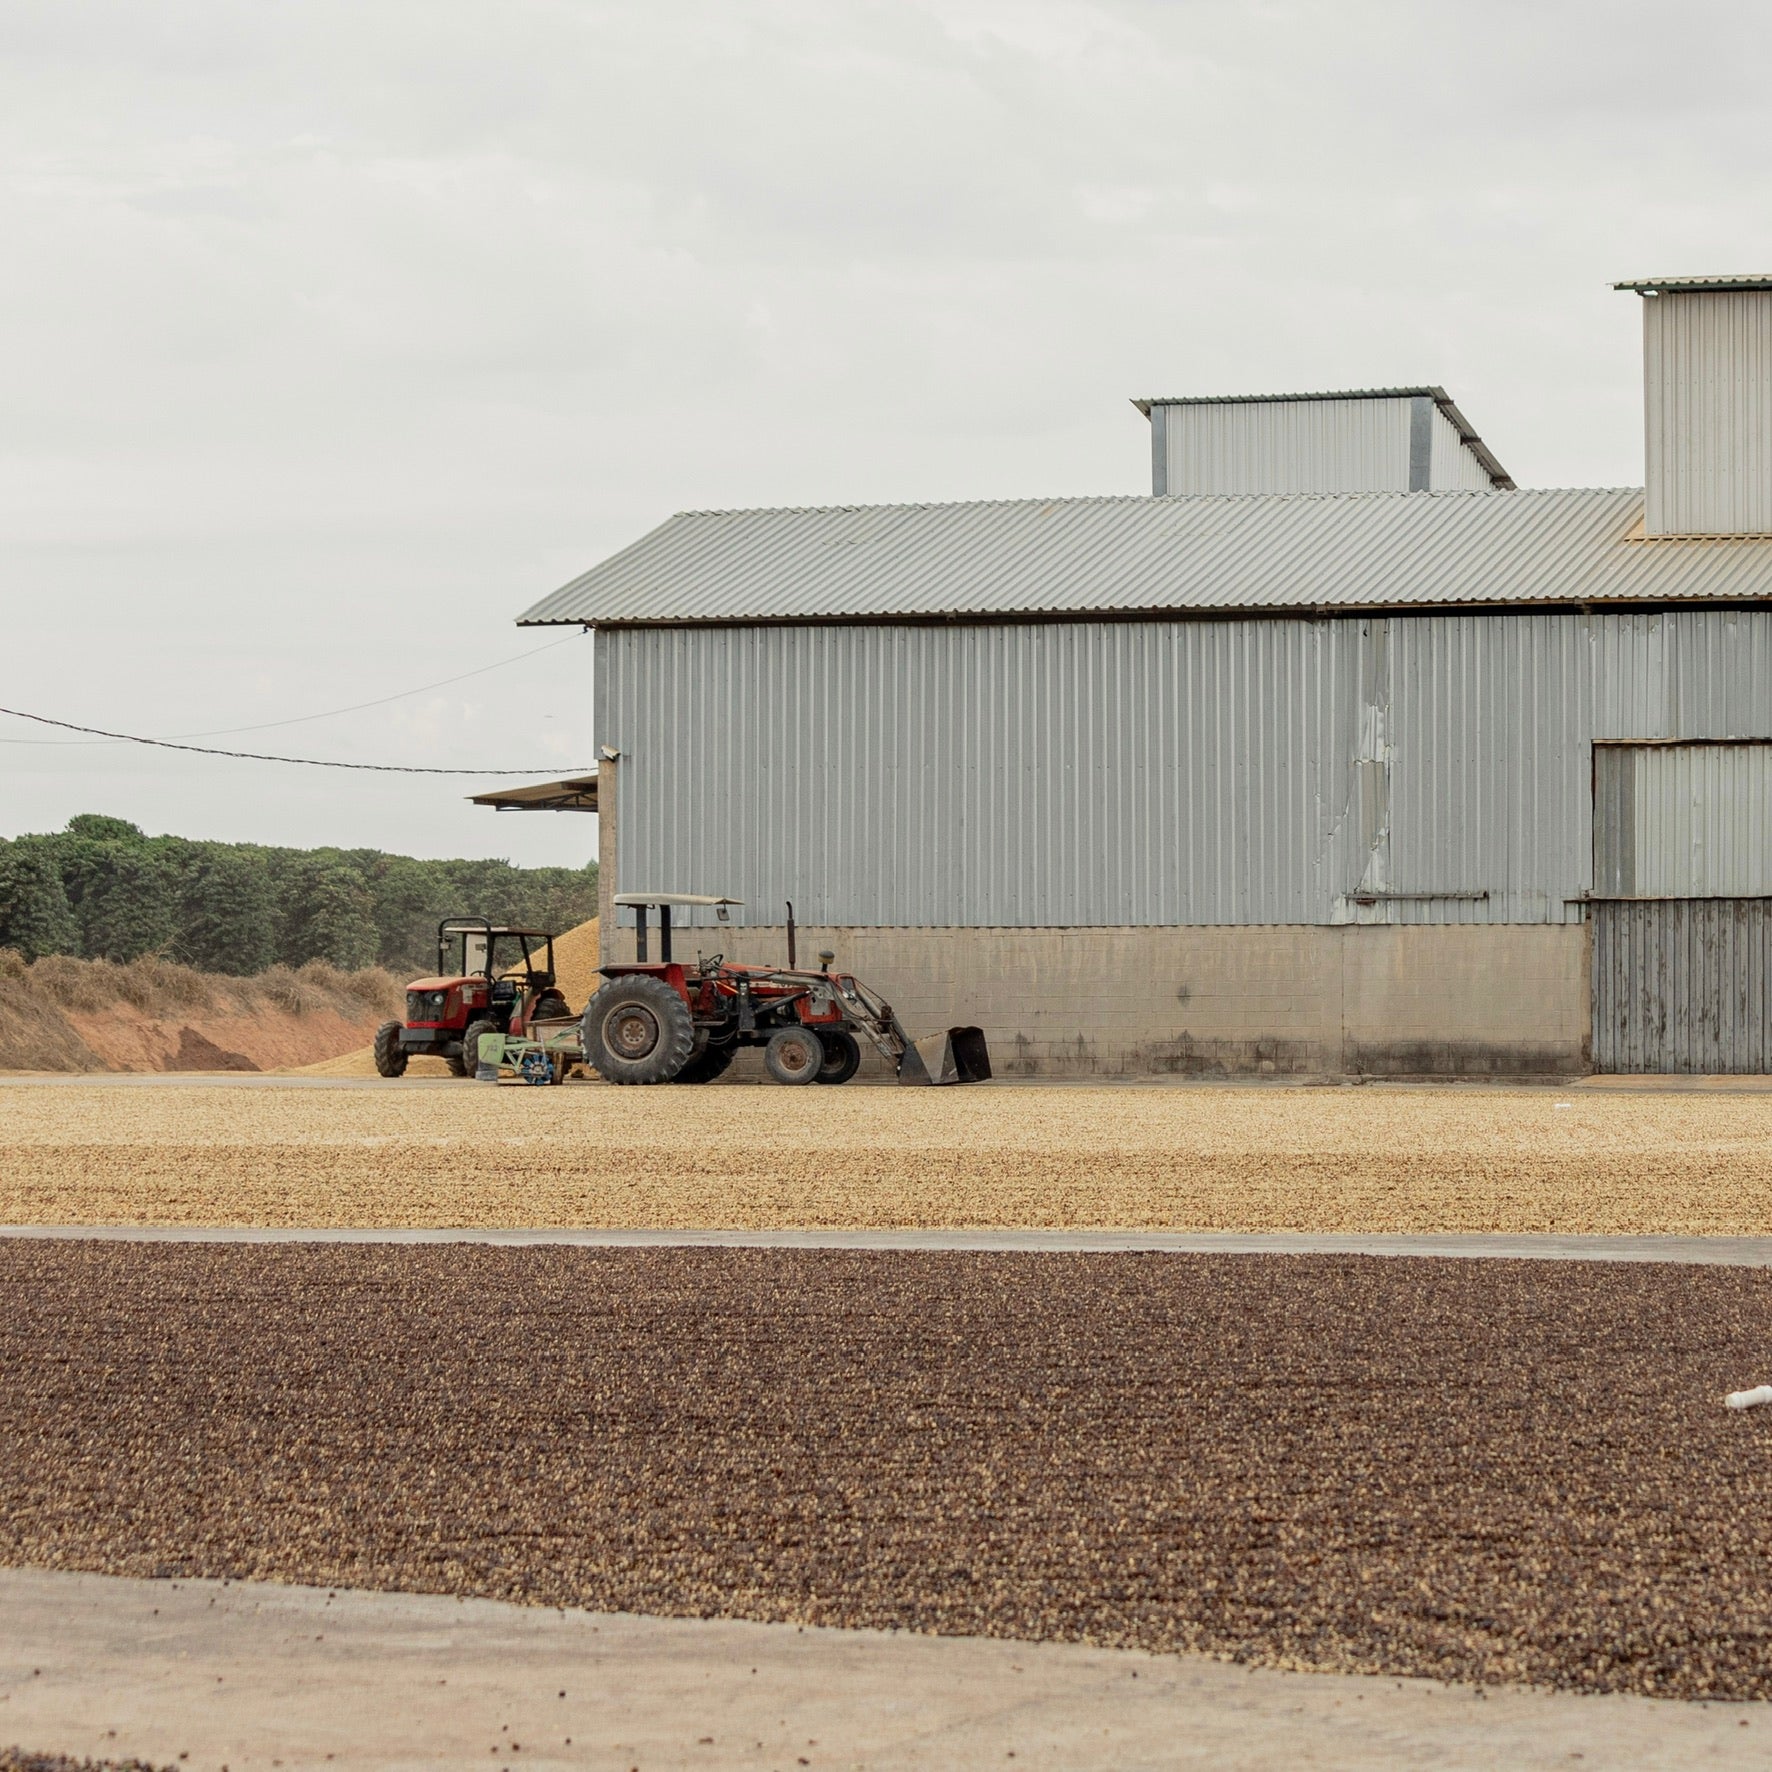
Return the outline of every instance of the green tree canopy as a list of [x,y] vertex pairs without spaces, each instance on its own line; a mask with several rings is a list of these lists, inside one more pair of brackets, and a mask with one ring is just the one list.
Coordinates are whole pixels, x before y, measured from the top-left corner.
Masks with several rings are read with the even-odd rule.
[[0,841],[0,943],[35,957],[54,952],[123,960],[158,952],[203,969],[245,975],[279,962],[296,966],[316,957],[349,968],[376,963],[413,976],[435,965],[435,926],[446,917],[469,914],[561,932],[597,914],[596,867],[523,869],[501,860],[428,860],[370,850],[302,850],[148,836],[128,820],[82,813],[61,833]]
[[42,838],[26,838],[0,846],[0,947],[14,948],[32,960],[51,954],[78,952],[81,933],[68,899],[52,844]]

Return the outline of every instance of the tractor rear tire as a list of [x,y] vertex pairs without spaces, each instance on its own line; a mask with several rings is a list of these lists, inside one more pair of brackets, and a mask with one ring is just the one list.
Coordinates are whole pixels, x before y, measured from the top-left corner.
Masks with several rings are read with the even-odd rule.
[[700,1084],[714,1081],[724,1074],[736,1058],[738,1049],[735,1042],[722,1045],[709,1045],[690,1059],[671,1081],[680,1084]]
[[809,1084],[816,1081],[826,1060],[825,1048],[819,1034],[800,1025],[779,1028],[770,1038],[765,1048],[764,1063],[771,1077],[778,1082],[793,1085]]
[[845,1083],[856,1074],[861,1062],[861,1048],[854,1035],[844,1030],[819,1033],[825,1056],[816,1078],[818,1084],[839,1085]]
[[372,1050],[376,1070],[381,1077],[391,1079],[401,1077],[407,1069],[408,1056],[401,1044],[403,1025],[399,1020],[391,1020],[380,1024],[374,1036]]
[[586,1059],[607,1082],[618,1084],[650,1084],[672,1081],[693,1056],[695,1032],[689,1009],[679,994],[661,979],[642,974],[614,978],[603,985],[588,1003],[582,1022],[582,1042]]

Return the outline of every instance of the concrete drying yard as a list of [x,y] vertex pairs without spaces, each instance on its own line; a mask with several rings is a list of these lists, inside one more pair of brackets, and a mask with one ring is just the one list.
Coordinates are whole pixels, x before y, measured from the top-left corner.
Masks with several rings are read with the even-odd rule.
[[994,1087],[976,1090],[705,1088],[626,1090],[597,1085],[544,1089],[419,1082],[380,1086],[0,1085],[0,1223],[323,1226],[862,1227],[919,1226],[1123,1226],[1240,1230],[1757,1235],[1772,1227],[1772,1095],[1613,1092],[1570,1088]]
[[[1772,1497],[1772,1410],[1733,1413],[1724,1391],[1772,1379],[1772,1096],[1553,1088],[555,1089],[269,1080],[0,1084],[0,1222],[98,1233],[0,1238],[0,1746],[196,1768],[457,1762],[427,1744],[467,1739],[462,1765],[1749,1764],[1772,1695],[1772,1574],[1756,1550]],[[422,1613],[364,1617],[345,1716],[330,1624],[254,1647],[245,1620],[280,1613],[267,1595],[416,1606],[425,1595],[494,1608],[488,1645],[507,1644],[520,1616],[558,1620],[557,1659],[589,1630],[627,1644],[620,1670],[587,1682],[577,1737],[532,1741],[556,1696],[516,1692],[506,1647],[486,1647]],[[1414,1236],[1450,1233],[1489,1259],[903,1247],[938,1231],[974,1243],[1032,1228]],[[873,1237],[879,1248],[445,1244],[381,1240],[446,1229]],[[423,1627],[454,1645],[413,1697],[386,1703]],[[1503,1259],[1484,1238],[1547,1233],[1591,1259]],[[285,1227],[282,1242],[194,1241],[203,1227]],[[167,1638],[188,1581],[227,1581]],[[282,1695],[306,1681],[312,1716],[294,1729]],[[748,1687],[726,1663],[748,1653],[774,1684]],[[1510,1688],[1517,1712],[1482,1712],[1471,1695]],[[1029,1656],[1094,1657],[1019,1680]],[[718,1631],[786,1632],[735,1650]],[[992,1646],[1014,1649],[1015,1696]]]

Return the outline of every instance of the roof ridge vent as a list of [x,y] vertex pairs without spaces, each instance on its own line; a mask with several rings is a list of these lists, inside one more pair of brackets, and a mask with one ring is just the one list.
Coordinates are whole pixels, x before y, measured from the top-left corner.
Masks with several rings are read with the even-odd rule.
[[1772,532],[1772,274],[1632,279],[1613,286],[1644,296],[1645,527],[1648,537],[1762,536]]
[[1514,490],[1514,482],[1442,386],[1424,386],[1250,396],[1183,396],[1133,400],[1152,426],[1152,491],[1155,496]]

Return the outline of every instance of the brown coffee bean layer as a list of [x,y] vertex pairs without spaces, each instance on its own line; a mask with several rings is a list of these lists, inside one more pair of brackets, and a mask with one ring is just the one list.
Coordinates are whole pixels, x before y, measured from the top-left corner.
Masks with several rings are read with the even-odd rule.
[[1772,1378],[1772,1273],[1658,1265],[1383,1259],[666,1249],[137,1245],[0,1243],[0,1561],[131,1574],[279,1579],[636,1611],[1188,1649],[1262,1663],[1695,1697],[1772,1697],[1772,1411],[1725,1412],[1723,1391]]

